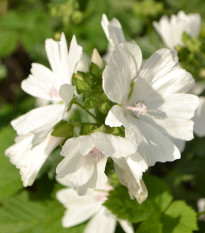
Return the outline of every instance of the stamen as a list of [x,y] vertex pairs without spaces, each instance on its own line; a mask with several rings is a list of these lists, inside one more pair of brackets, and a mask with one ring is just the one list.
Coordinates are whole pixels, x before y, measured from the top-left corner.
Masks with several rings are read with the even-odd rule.
[[139,117],[141,115],[145,115],[147,112],[147,107],[143,104],[145,103],[139,102],[141,103],[138,103],[133,106],[128,106],[125,108],[134,112],[136,112],[137,116]]
[[60,97],[59,93],[56,88],[52,87],[49,92],[50,93],[48,93],[51,98]]

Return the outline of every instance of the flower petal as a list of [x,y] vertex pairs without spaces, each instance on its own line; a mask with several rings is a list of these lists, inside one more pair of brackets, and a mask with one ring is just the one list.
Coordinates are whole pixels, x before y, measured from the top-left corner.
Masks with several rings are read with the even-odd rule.
[[135,145],[129,140],[123,137],[113,135],[99,132],[91,134],[91,136],[95,145],[99,151],[100,151],[106,156],[118,158],[123,157],[125,157],[131,154],[135,153],[136,149],[137,149]]
[[118,221],[120,224],[125,233],[134,233],[134,229],[132,225],[132,224],[127,221],[122,219],[118,219]]
[[172,161],[176,159],[179,159],[181,155],[178,149],[171,141],[168,137],[164,135],[159,131],[149,124],[143,121],[135,119],[133,119],[134,123],[136,127],[134,127],[130,130],[131,129],[126,129],[126,137],[130,139],[132,141],[133,139],[138,147],[138,151],[140,155],[144,158],[147,163],[148,166],[153,166],[157,161],[159,162],[163,162]]
[[144,102],[148,110],[147,114],[145,116],[141,116],[142,120],[147,122],[152,125],[159,130],[164,134],[171,136],[171,137],[183,140],[191,140],[193,137],[193,121],[189,120],[194,116],[194,113],[197,107],[199,102],[198,97],[190,94],[171,94],[173,95],[164,96],[162,104],[158,104],[161,102],[161,98],[154,98]]
[[132,95],[130,101],[134,103],[139,102],[143,102],[149,99],[162,95],[167,95],[175,93],[184,93],[191,89],[194,84],[194,80],[191,75],[191,74],[186,71],[179,66],[176,52],[174,50],[164,49],[160,49],[154,53],[151,57],[144,62],[141,70],[137,79],[136,80]]
[[143,173],[148,167],[145,161],[141,155],[137,152],[135,154],[131,155],[126,158],[116,159],[114,159],[114,166],[120,181],[123,185],[127,186],[131,198],[135,197],[140,205],[147,197],[148,193],[143,181],[142,178]]
[[199,97],[200,103],[199,101],[199,106],[196,111],[196,113],[194,117],[194,131],[197,136],[201,137],[205,136],[205,97]]
[[48,58],[53,71],[55,75],[59,77],[61,84],[71,84],[71,81],[72,75],[82,55],[82,47],[77,44],[75,36],[73,36],[70,46],[69,52],[68,53],[67,45],[65,37],[65,36],[62,32],[61,39],[59,42],[55,41],[52,39],[47,39],[45,45]]
[[126,43],[124,44],[118,44],[116,45],[105,69],[103,73],[103,88],[108,98],[114,102],[119,104],[126,103],[128,97],[130,92],[132,79],[136,77],[138,71],[138,67],[140,67],[142,58],[140,49],[139,48],[136,44]]
[[15,144],[7,149],[5,153],[10,159],[11,163],[15,165],[16,167],[20,169],[21,178],[25,187],[28,186],[32,185],[37,176],[39,171],[52,150],[60,144],[62,140],[62,138],[56,138],[49,135],[40,144],[32,149],[32,143],[33,134],[28,134],[24,136],[17,140],[16,144]]
[[53,126],[61,120],[64,110],[64,104],[55,104],[51,105],[47,105],[42,107],[36,108],[21,116],[11,122],[12,125],[19,135],[23,134],[27,134],[31,132],[38,133],[38,132],[51,129]]
[[94,166],[93,161],[89,161],[86,157],[81,155],[79,152],[76,152],[75,154],[67,156],[59,163],[56,169],[56,171],[58,179],[63,178],[65,182],[63,182],[63,183],[67,182],[68,186],[70,183],[72,184],[76,187],[83,185],[89,181],[89,180],[92,176],[94,172]]
[[60,101],[59,96],[51,96],[50,93],[52,89],[53,88],[54,88],[58,91],[59,88],[61,83],[58,82],[57,78],[53,72],[46,67],[40,64],[33,63],[32,66],[31,71],[31,75],[26,79],[22,81],[21,86],[22,89],[29,94],[35,97],[40,98],[47,100],[56,100]]
[[59,191],[58,191],[56,195],[57,198],[67,209],[62,219],[63,227],[71,227],[79,224],[87,220],[91,217],[97,212],[98,212],[101,207],[101,202],[96,201],[97,192],[91,192],[86,195],[82,196],[79,196],[75,190],[71,189],[63,189]]
[[108,42],[112,45],[119,43],[124,43],[125,41],[124,33],[123,32],[120,22],[115,18],[114,18],[109,22],[106,15],[104,14],[103,14],[101,22],[101,24],[108,40],[110,41]]
[[98,213],[89,221],[84,231],[84,233],[114,233],[115,231],[116,223],[116,219],[108,210],[103,207],[102,207]]

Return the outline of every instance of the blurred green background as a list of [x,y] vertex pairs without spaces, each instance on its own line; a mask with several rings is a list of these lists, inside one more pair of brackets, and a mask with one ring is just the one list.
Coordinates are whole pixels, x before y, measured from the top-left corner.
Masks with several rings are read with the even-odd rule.
[[[53,161],[48,161],[41,173],[41,179],[37,180],[31,188],[24,189],[22,185],[18,171],[4,155],[4,150],[14,142],[15,133],[10,125],[10,121],[16,117],[32,109],[35,105],[35,99],[22,91],[20,87],[21,81],[29,75],[32,61],[49,66],[45,52],[44,43],[46,38],[53,38],[58,40],[61,32],[65,32],[68,44],[74,33],[78,42],[83,48],[86,54],[91,55],[93,48],[97,48],[102,56],[107,52],[108,43],[100,24],[103,13],[107,14],[109,20],[115,17],[121,22],[127,41],[134,40],[141,46],[144,58],[148,57],[159,48],[165,47],[162,41],[151,24],[154,20],[158,21],[162,15],[176,14],[179,10],[183,10],[187,13],[200,13],[202,20],[201,34],[205,35],[204,19],[205,15],[205,0],[199,0],[190,1],[184,0],[166,0],[162,1],[152,0],[98,0],[0,0],[0,233],[55,232],[82,232],[84,225],[70,229],[63,229],[60,222],[64,209],[55,199],[55,193],[58,188],[54,183],[54,173],[55,167],[52,163],[57,157],[59,151],[53,152]],[[181,159],[172,163],[158,164],[149,170],[148,174],[154,174],[168,185],[175,200],[183,200],[197,211],[197,202],[199,198],[205,197],[205,138],[196,138],[188,143]],[[205,232],[205,222],[200,219],[198,232]],[[175,231],[162,231],[166,232],[184,233],[193,232],[187,229]],[[123,232],[118,226],[117,232]]]

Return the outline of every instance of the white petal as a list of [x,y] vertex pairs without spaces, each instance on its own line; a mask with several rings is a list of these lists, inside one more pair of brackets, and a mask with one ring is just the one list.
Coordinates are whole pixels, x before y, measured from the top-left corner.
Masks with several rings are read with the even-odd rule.
[[106,116],[105,124],[110,126],[111,127],[119,127],[123,125],[125,121],[126,123],[127,121],[125,116],[124,116],[125,114],[122,108],[123,107],[117,106],[119,105],[114,105],[108,113],[107,118]]
[[173,138],[171,138],[172,141],[177,147],[181,153],[184,151],[186,144],[186,142],[185,141]]
[[72,76],[76,68],[76,67],[80,60],[82,56],[82,47],[77,44],[76,38],[77,37],[73,36],[70,46],[68,58],[68,65],[69,63],[68,72],[68,77],[69,81],[68,84],[71,84],[72,82]]
[[89,190],[98,189],[103,189],[105,185],[107,182],[107,177],[105,174],[105,168],[107,160],[107,158],[106,157],[102,157],[102,158],[95,162],[94,165],[94,170],[93,174],[87,182],[83,185],[77,187],[76,189],[79,195],[85,195]]
[[203,83],[195,83],[195,85],[189,92],[190,94],[199,95],[202,93],[205,88],[205,84]]
[[132,225],[132,224],[125,220],[119,219],[118,220],[118,221],[120,224],[125,233],[134,233],[134,229]]
[[124,138],[125,137],[116,136],[109,134],[97,132],[97,133],[90,134],[96,147],[106,156],[118,158],[123,157],[125,157],[131,154],[135,153],[136,149],[137,149],[135,145],[128,139]]
[[33,136],[32,134],[28,134],[21,138],[17,143],[10,147],[6,150],[6,154],[10,159],[11,163],[15,165],[16,167],[20,169],[21,178],[25,187],[28,186],[32,185],[37,176],[40,169],[51,152],[51,151],[61,143],[62,139],[60,138],[56,138],[51,136],[47,136],[45,140],[40,144],[32,149],[32,143],[31,143]]
[[154,53],[151,57],[144,62],[141,70],[140,70],[138,78],[136,80],[133,92],[131,98],[131,102],[139,102],[156,97],[160,95],[167,95],[175,93],[184,93],[191,89],[194,84],[194,80],[191,75],[191,74],[187,72],[178,65],[178,60],[176,52],[174,50],[164,49],[160,49]]
[[63,178],[68,184],[68,186],[71,182],[75,187],[83,185],[89,181],[89,180],[92,176],[94,172],[94,166],[93,162],[88,159],[84,156],[83,156],[78,152],[77,152],[72,156],[66,156],[58,165],[56,169],[57,177],[59,178]]
[[62,222],[64,227],[71,227],[79,224],[87,220],[95,214],[101,207],[101,202],[96,201],[97,192],[93,192],[83,196],[79,196],[75,190],[71,189],[63,189],[59,191],[58,191],[56,195],[57,198],[67,209],[63,217]]
[[109,22],[106,15],[104,14],[103,14],[101,22],[101,24],[105,33],[107,38],[112,45],[119,43],[124,43],[125,41],[124,33],[123,32],[120,22],[115,18],[114,18]]
[[138,68],[140,67],[142,58],[140,49],[139,48],[136,44],[127,43],[123,44],[120,44],[116,45],[105,69],[103,73],[103,88],[105,92],[109,99],[116,103],[123,104],[121,103],[126,103],[128,97],[130,92],[132,79],[133,80],[135,78],[138,72]]
[[72,75],[82,55],[82,47],[78,46],[75,36],[73,36],[70,46],[69,52],[68,53],[67,46],[65,36],[62,32],[61,38],[62,39],[58,42],[51,39],[47,39],[45,45],[48,58],[53,71],[54,72],[56,76],[58,76],[61,83],[62,84],[71,84],[71,81]]
[[116,224],[116,220],[114,216],[106,209],[105,208],[101,208],[101,209],[88,223],[83,233],[114,233],[115,231]]
[[12,125],[19,135],[23,134],[27,134],[31,132],[35,132],[38,133],[38,132],[50,129],[57,123],[61,120],[64,109],[64,104],[52,104],[54,105],[49,105],[41,107],[34,109],[23,115],[19,117],[11,122]]
[[119,178],[120,182],[128,188],[129,192],[131,198],[136,198],[139,204],[140,203],[141,204],[147,197],[148,193],[143,181],[142,178],[143,173],[148,167],[145,161],[141,155],[137,152],[135,154],[127,157],[128,158],[114,159],[114,161],[115,169]]
[[31,75],[26,79],[22,81],[21,86],[22,89],[29,94],[38,98],[41,98],[47,100],[60,100],[59,96],[51,96],[50,93],[53,88],[55,88],[57,92],[58,91],[61,83],[59,83],[57,78],[53,72],[46,67],[40,64],[33,63],[32,66],[31,71]]
[[61,86],[59,92],[60,95],[63,100],[64,100],[65,104],[65,110],[63,111],[66,111],[70,102],[72,99],[75,92],[75,87],[71,85],[65,84]]
[[205,97],[199,97],[200,102],[199,103],[199,107],[197,108],[196,113],[194,117],[194,132],[195,132],[197,136],[201,137],[205,136]]
[[157,161],[159,162],[163,162],[172,161],[176,159],[179,159],[181,155],[178,149],[171,141],[168,137],[160,133],[160,131],[159,131],[149,124],[143,121],[137,120],[136,118],[135,122],[135,126],[137,127],[133,127],[131,130],[127,129],[126,130],[126,137],[130,139],[130,140],[134,140],[136,144],[138,147],[138,151],[140,155],[144,158],[147,163],[148,166],[153,166]]
[[164,98],[154,98],[144,102],[148,110],[147,114],[145,116],[141,116],[142,120],[147,122],[152,125],[163,133],[168,135],[174,138],[177,138],[183,140],[191,140],[193,137],[193,121],[189,120],[194,116],[194,113],[198,105],[198,97],[190,94],[172,94],[174,95],[164,96]]
[[88,55],[84,54],[83,54],[75,69],[74,73],[76,73],[78,71],[84,72],[88,72],[90,63],[90,59]]

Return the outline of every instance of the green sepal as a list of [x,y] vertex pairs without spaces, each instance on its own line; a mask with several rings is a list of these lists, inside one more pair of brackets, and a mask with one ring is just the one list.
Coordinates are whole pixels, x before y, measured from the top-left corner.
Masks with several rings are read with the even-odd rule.
[[71,138],[73,135],[73,126],[69,123],[66,121],[62,120],[57,124],[56,124],[53,131],[51,135],[56,137],[60,137]]

